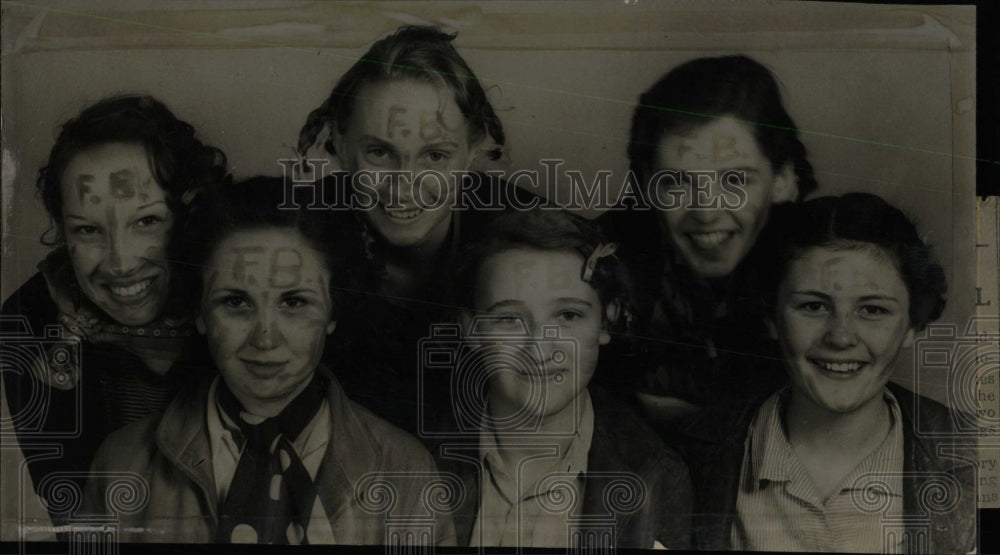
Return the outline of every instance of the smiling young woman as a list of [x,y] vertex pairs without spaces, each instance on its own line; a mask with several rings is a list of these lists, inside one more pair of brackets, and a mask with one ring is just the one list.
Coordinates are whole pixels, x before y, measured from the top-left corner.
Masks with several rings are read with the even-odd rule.
[[[963,442],[957,431],[957,415],[942,405],[889,382],[896,361],[921,330],[939,317],[945,305],[946,285],[943,268],[935,262],[912,222],[901,212],[875,195],[857,193],[834,197],[822,197],[776,211],[773,226],[760,241],[768,248],[763,292],[768,308],[766,327],[780,346],[784,369],[790,380],[782,389],[709,410],[683,425],[684,447],[697,491],[704,491],[696,507],[699,548],[776,551],[905,552],[914,549],[915,538],[925,538],[922,549],[936,553],[966,553],[975,549],[975,466],[960,454],[972,446]],[[941,494],[930,509],[923,495],[934,487]],[[908,530],[886,528],[894,522]]]
[[[199,189],[226,178],[226,159],[222,152],[199,141],[191,125],[176,118],[162,103],[148,96],[120,96],[98,102],[65,123],[37,180],[38,190],[53,224],[55,249],[39,265],[39,271],[3,304],[3,315],[27,322],[35,336],[43,336],[46,326],[58,326],[64,340],[78,344],[80,357],[67,359],[45,353],[22,366],[3,369],[4,386],[16,432],[24,444],[41,435],[47,443],[58,441],[63,453],[55,458],[30,457],[28,467],[36,487],[59,482],[44,478],[65,472],[81,472],[68,479],[80,488],[97,446],[110,432],[162,406],[188,373],[203,367],[204,354],[193,345],[192,305],[186,301],[185,291],[175,267],[177,230],[185,224],[190,199]],[[48,503],[54,522],[63,523],[70,508],[55,502]],[[45,487],[39,493],[47,502],[66,494]],[[65,341],[44,341],[44,349],[57,349]]]
[[410,432],[417,432],[417,405],[440,406],[446,414],[448,384],[425,384],[425,399],[417,399],[420,375],[419,340],[429,336],[431,324],[450,320],[453,303],[452,273],[459,247],[473,240],[490,216],[487,212],[454,208],[459,189],[484,198],[501,198],[497,191],[507,184],[470,171],[480,160],[500,158],[505,140],[504,132],[483,87],[451,42],[456,37],[432,27],[407,26],[376,42],[339,80],[327,100],[310,114],[300,133],[299,150],[303,158],[313,156],[317,147],[336,157],[347,178],[340,180],[356,200],[364,190],[365,208],[354,210],[353,216],[364,226],[361,239],[368,247],[371,274],[347,308],[355,314],[339,327],[327,360],[351,362],[331,365],[352,398]]

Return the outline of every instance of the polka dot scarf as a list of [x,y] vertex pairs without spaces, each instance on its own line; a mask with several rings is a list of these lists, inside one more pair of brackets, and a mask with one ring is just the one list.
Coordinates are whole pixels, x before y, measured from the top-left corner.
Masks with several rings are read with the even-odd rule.
[[218,543],[299,544],[308,544],[308,529],[314,506],[318,501],[315,486],[292,444],[320,409],[326,390],[326,379],[317,374],[306,388],[278,415],[255,424],[248,422],[239,402],[223,381],[219,388],[219,404],[232,421],[238,425],[243,438],[243,448],[228,494],[221,507],[217,537]]

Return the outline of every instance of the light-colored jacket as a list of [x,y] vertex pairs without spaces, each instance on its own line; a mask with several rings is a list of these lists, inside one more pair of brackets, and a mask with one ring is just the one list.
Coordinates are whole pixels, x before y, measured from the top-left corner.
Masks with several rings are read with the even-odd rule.
[[[100,445],[84,493],[78,523],[100,517],[117,517],[117,540],[127,542],[179,542],[208,543],[215,542],[219,509],[206,421],[209,383],[202,384],[193,390],[180,394],[162,411],[113,433]],[[331,439],[314,481],[336,544],[454,545],[454,529],[450,516],[426,501],[441,484],[432,458],[417,440],[349,400],[332,375],[327,395],[331,414]]]

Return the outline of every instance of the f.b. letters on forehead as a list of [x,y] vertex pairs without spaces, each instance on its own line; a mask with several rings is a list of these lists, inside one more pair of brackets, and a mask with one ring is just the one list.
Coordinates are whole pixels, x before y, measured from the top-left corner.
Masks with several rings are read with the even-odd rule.
[[[419,136],[421,140],[429,142],[448,138],[447,130],[442,121],[441,114],[436,111],[422,110],[419,116]],[[397,135],[402,138],[408,138],[412,132],[406,121],[402,118],[408,111],[406,107],[399,105],[393,105],[388,108],[386,123],[386,134],[389,139],[394,139]]]
[[386,134],[389,139],[395,138],[395,129],[400,128],[399,135],[404,138],[409,136],[411,132],[405,121],[400,120],[401,116],[408,111],[405,107],[398,105],[393,105],[389,107],[386,123]]
[[[747,157],[747,153],[741,151],[736,148],[737,140],[735,136],[726,134],[714,134],[712,137],[712,153],[711,162],[718,163],[727,162]],[[684,158],[688,152],[696,151],[696,147],[692,143],[692,137],[684,135],[680,137],[677,143],[676,154],[678,158]],[[705,160],[705,155],[700,152],[695,152],[694,157],[699,160]]]
[[301,253],[296,249],[288,247],[280,247],[273,250],[271,254],[269,274],[268,278],[270,287],[282,288],[288,288],[296,286],[300,284],[302,280],[302,272],[303,258]]
[[435,112],[423,111],[420,117],[420,138],[426,141],[432,141],[441,139],[445,137],[446,133],[439,113]]
[[832,287],[836,292],[842,289],[841,284],[835,279],[833,268],[841,262],[844,258],[839,256],[826,259],[822,264],[820,270],[820,287],[825,290],[828,290]]
[[[279,247],[271,250],[268,262],[267,286],[277,288],[289,288],[301,285],[302,279],[303,256],[299,250],[291,247]],[[249,270],[251,267],[260,265],[262,261],[259,259],[265,254],[266,247],[240,247],[231,249],[234,259],[232,270],[232,276],[235,281],[251,286],[257,286],[257,280]]]
[[254,259],[255,255],[259,255],[264,251],[264,247],[242,247],[232,248],[231,251],[235,257],[232,269],[232,276],[235,281],[239,283],[244,283],[248,285],[256,285],[256,279],[251,275],[246,274],[248,267],[258,265],[259,261]]
[[[87,174],[81,174],[77,176],[76,189],[81,206],[87,200],[88,194],[93,192],[92,186],[95,176]],[[98,204],[102,201],[99,196],[95,194],[89,196],[89,201],[93,204]]]

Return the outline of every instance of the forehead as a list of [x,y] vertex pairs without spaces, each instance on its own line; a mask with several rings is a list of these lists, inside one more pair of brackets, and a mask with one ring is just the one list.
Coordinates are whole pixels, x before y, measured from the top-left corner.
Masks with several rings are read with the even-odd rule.
[[582,280],[584,260],[579,254],[569,251],[549,251],[533,249],[511,249],[488,256],[481,265],[477,274],[476,297],[484,302],[492,302],[500,300],[519,300],[528,303],[541,303],[564,297],[575,297],[597,302],[597,292],[587,283]]
[[382,128],[389,119],[417,122],[424,121],[426,125],[439,119],[444,121],[450,127],[465,123],[464,119],[451,91],[443,85],[409,79],[396,79],[364,84],[357,92],[358,98],[351,119],[352,126],[358,126],[368,133],[371,128]]
[[230,286],[235,285],[274,288],[307,287],[323,287],[323,282],[330,274],[321,253],[316,250],[294,229],[278,228],[262,228],[235,232],[222,239],[214,248],[207,264],[202,270],[203,275],[212,279],[210,286]]
[[725,167],[754,166],[765,162],[761,149],[749,125],[728,116],[711,120],[707,123],[676,133],[669,133],[662,136],[658,143],[656,153],[656,169],[666,168],[686,170]]
[[852,248],[814,247],[808,249],[790,263],[785,273],[783,283],[792,288],[798,289],[802,288],[815,289],[832,294],[851,292],[877,292],[896,295],[906,292],[905,284],[891,255],[879,247],[857,245]]
[[66,202],[72,204],[74,200],[87,204],[88,197],[93,201],[100,200],[109,193],[114,193],[115,200],[127,200],[137,196],[137,191],[144,197],[154,197],[162,199],[166,194],[155,180],[150,167],[147,154],[143,146],[137,143],[106,143],[79,152],[72,157],[60,176],[61,192]]

